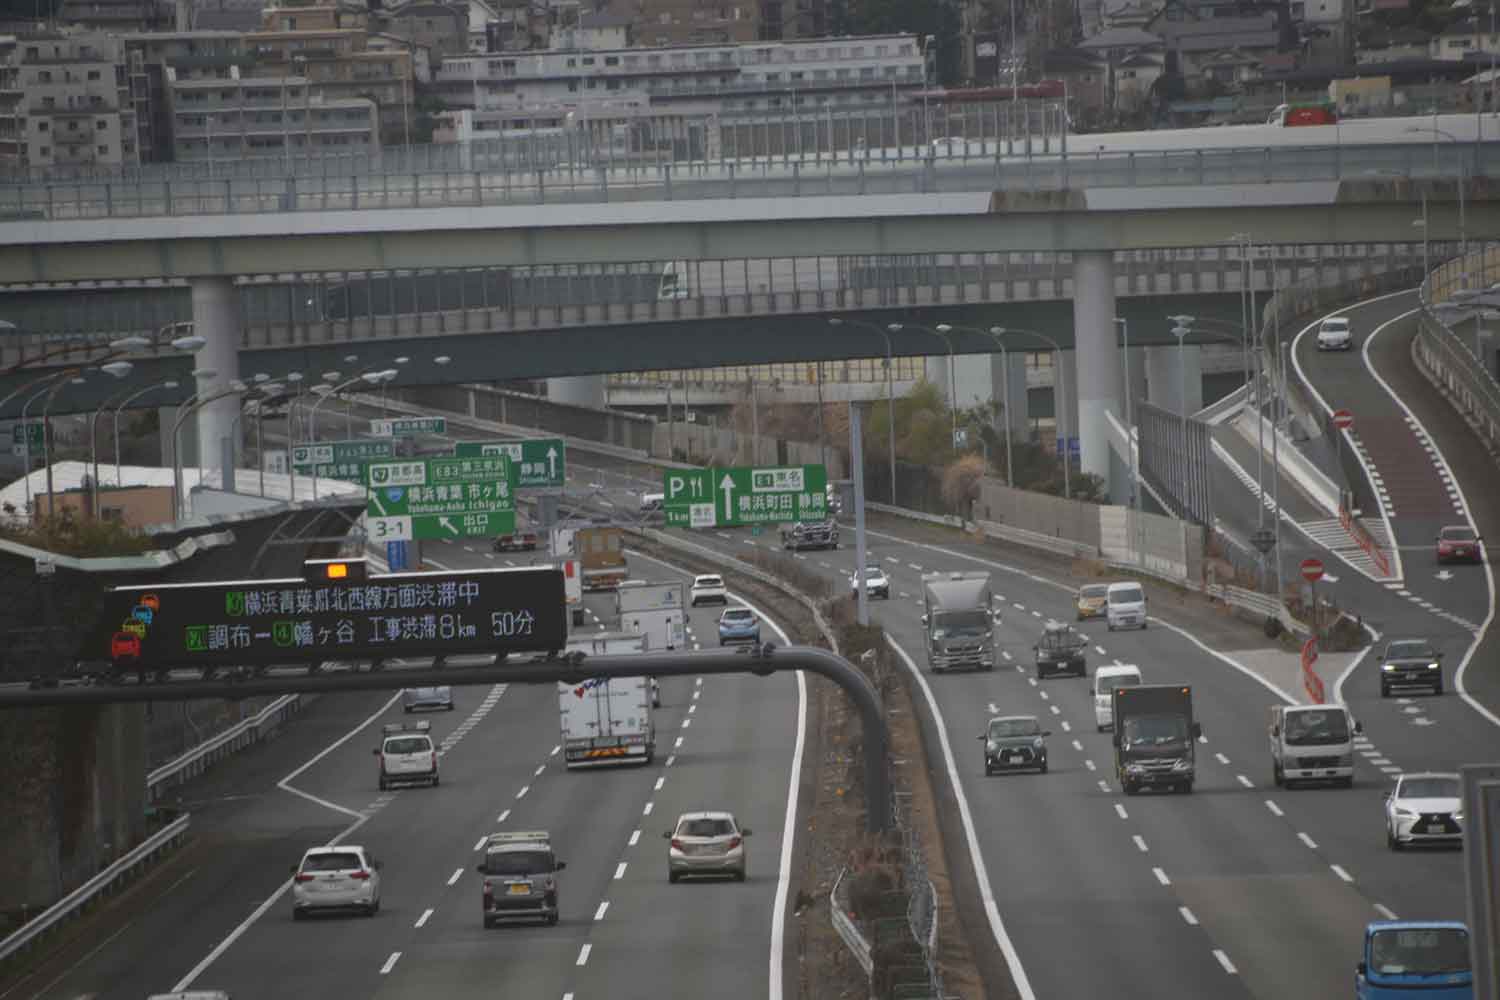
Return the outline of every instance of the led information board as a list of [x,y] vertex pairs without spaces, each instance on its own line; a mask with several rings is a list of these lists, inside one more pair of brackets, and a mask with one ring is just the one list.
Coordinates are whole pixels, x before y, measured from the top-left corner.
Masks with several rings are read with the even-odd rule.
[[567,645],[563,571],[548,566],[460,572],[394,574],[361,580],[306,580],[301,578],[115,588],[104,595],[105,612],[82,658],[112,661],[123,668],[290,664],[298,662],[487,653],[509,653],[562,650]]

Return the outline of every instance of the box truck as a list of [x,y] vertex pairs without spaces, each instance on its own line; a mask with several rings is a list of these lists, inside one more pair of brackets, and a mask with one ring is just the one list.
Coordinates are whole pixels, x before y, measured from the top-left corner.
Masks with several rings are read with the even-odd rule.
[[981,571],[930,573],[922,575],[925,611],[921,619],[926,634],[925,643],[929,667],[935,672],[957,668],[993,670],[996,656],[993,629],[992,593],[988,573]]
[[1195,779],[1195,749],[1202,727],[1194,721],[1191,688],[1185,685],[1142,685],[1129,687],[1116,687],[1113,691],[1113,743],[1115,750],[1116,776],[1125,794],[1134,796],[1142,787],[1159,787],[1191,793]]
[[[642,676],[612,679],[592,678],[573,683],[559,682],[557,686],[561,735],[566,767],[571,768],[608,764],[649,763],[654,759],[656,736],[652,711],[651,679]],[[588,655],[617,655],[646,652],[645,636],[631,633],[602,633],[597,635],[573,638],[568,641],[568,652],[582,652]]]
[[629,581],[620,586],[616,593],[616,607],[618,624],[621,631],[641,634],[647,638],[647,649],[663,649],[674,650],[686,647],[686,634],[685,584],[681,582],[657,583]]

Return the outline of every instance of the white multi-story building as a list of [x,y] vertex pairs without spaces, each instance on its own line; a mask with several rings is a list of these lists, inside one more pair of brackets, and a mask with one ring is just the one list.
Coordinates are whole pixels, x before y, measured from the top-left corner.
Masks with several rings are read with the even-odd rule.
[[82,167],[132,165],[139,162],[134,108],[130,96],[123,45],[118,38],[92,33],[47,33],[0,38],[0,163],[11,168]]
[[527,115],[582,109],[601,102],[647,106],[659,112],[689,104],[709,115],[800,109],[851,109],[892,103],[898,94],[923,87],[924,58],[915,35],[893,35],[771,41],[739,44],[495,53],[444,59],[433,79],[448,106]]
[[299,76],[240,78],[237,65],[228,79],[177,79],[174,70],[168,68],[175,161],[226,162],[248,158],[300,157],[311,154],[348,153],[374,153],[380,149],[379,119],[375,103],[365,98],[333,98],[320,95],[309,79]]

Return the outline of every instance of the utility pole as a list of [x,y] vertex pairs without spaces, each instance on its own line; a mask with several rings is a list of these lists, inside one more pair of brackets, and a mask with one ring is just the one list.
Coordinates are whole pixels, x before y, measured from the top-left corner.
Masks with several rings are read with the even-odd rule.
[[855,585],[857,605],[857,621],[862,626],[868,626],[869,622],[867,585],[866,578],[866,539],[861,414],[857,403],[851,400],[849,405],[851,462],[854,494],[856,541]]

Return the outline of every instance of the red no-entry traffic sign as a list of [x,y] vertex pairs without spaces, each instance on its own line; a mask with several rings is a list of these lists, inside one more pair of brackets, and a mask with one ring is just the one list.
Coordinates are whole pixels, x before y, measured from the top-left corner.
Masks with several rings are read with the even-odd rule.
[[1317,583],[1324,575],[1324,565],[1319,559],[1309,558],[1302,561],[1300,565],[1300,573],[1309,583]]
[[1335,427],[1341,430],[1347,429],[1353,425],[1354,421],[1353,415],[1349,410],[1343,409],[1333,412],[1332,419]]

